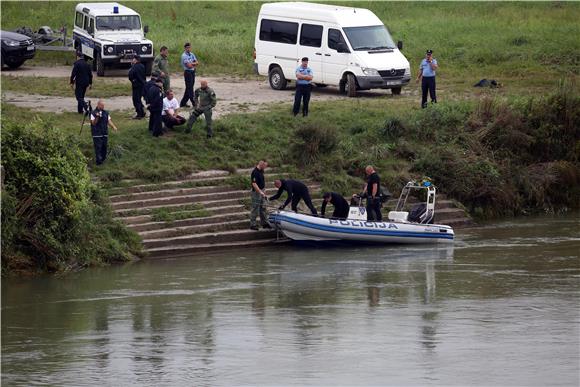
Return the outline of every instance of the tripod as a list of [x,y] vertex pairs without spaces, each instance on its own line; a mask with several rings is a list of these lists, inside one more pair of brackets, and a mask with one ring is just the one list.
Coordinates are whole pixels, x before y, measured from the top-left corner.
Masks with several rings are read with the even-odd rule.
[[85,101],[84,106],[84,110],[83,117],[80,128],[79,135],[82,134],[82,130],[86,119],[87,117],[88,116],[92,114],[92,109],[91,102],[90,99],[87,103],[87,101]]

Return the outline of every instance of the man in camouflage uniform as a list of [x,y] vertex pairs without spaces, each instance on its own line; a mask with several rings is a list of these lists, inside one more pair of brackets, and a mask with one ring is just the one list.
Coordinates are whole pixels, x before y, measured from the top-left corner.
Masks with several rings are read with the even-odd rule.
[[152,77],[159,78],[163,81],[163,91],[166,93],[170,88],[170,78],[168,62],[167,55],[168,57],[168,49],[166,46],[162,46],[160,50],[160,54],[156,56],[153,62],[152,73]]
[[199,88],[195,90],[194,96],[195,106],[187,122],[186,133],[191,132],[193,124],[200,115],[204,114],[206,122],[207,138],[211,138],[213,136],[212,125],[212,110],[216,105],[217,101],[215,93],[208,85],[207,80],[201,80]]

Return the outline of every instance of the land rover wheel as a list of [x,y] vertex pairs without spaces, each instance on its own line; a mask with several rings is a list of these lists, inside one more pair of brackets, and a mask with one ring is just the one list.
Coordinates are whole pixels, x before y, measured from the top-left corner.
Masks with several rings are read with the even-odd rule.
[[279,67],[275,67],[270,70],[269,75],[269,82],[272,89],[279,90],[283,90],[285,89],[287,85],[287,81],[285,78],[281,68]]
[[400,95],[402,90],[402,88],[401,87],[397,87],[395,88],[391,88],[391,93],[394,95]]
[[356,97],[357,93],[356,86],[356,79],[354,75],[350,73],[346,75],[345,92],[348,97]]
[[16,69],[20,67],[24,62],[24,60],[12,60],[6,62],[7,66],[11,69]]
[[105,74],[105,67],[100,53],[97,53],[95,58],[94,60],[96,63],[96,71],[98,76],[104,76]]
[[145,66],[146,76],[151,76],[152,71],[153,63],[152,61],[149,61],[145,63]]

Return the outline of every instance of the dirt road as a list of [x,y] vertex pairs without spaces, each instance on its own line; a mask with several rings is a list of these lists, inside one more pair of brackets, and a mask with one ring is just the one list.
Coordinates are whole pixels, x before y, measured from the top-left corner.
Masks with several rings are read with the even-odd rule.
[[[218,98],[218,104],[215,109],[214,118],[226,114],[258,111],[266,105],[278,103],[289,103],[293,102],[294,86],[289,86],[288,90],[278,91],[271,89],[266,78],[254,79],[250,80],[246,79],[225,77],[204,77],[215,91]],[[76,111],[76,101],[72,92],[70,97],[55,97],[6,91],[2,93],[2,101],[18,106],[33,108],[40,111],[59,112]],[[46,67],[24,66],[17,70],[7,72],[10,76],[21,77],[69,77],[71,69],[65,66]],[[106,98],[106,109],[114,111],[127,111],[128,116],[133,108],[130,95]],[[335,87],[314,88],[312,101],[345,99],[346,97],[339,94]],[[109,70],[106,78],[94,77],[94,82],[121,83],[128,83],[126,69]],[[171,75],[171,85],[177,98],[181,98],[184,91],[183,76],[179,72]],[[361,96],[373,98],[390,95],[390,90],[374,90],[373,91],[361,92]],[[203,77],[197,77],[195,86],[199,85],[199,80]],[[403,93],[407,93],[404,88]]]

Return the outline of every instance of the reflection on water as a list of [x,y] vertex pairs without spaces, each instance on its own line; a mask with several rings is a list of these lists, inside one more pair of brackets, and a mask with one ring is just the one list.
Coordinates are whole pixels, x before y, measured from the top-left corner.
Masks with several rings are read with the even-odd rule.
[[25,281],[5,279],[2,283],[2,381],[7,385],[49,384],[54,385],[241,385],[245,384],[296,385],[438,384],[443,385],[579,385],[580,321],[578,311],[580,268],[579,258],[580,234],[577,214],[559,218],[537,218],[506,222],[459,232],[455,246],[348,248],[318,249],[294,247],[221,253],[196,257],[143,262],[119,267],[90,270],[62,278],[43,278]]

